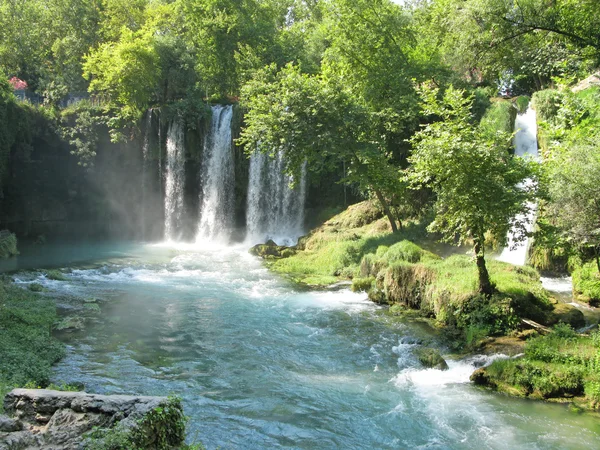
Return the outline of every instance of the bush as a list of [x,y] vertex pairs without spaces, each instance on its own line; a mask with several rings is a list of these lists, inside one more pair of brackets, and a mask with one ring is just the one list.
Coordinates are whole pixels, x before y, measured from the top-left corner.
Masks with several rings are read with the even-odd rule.
[[573,290],[580,299],[587,302],[592,305],[596,305],[600,303],[600,274],[596,266],[595,262],[589,262],[575,269],[572,274],[573,282]]
[[563,95],[560,91],[552,89],[548,89],[546,90],[538,91],[533,94],[532,101],[538,117],[538,121],[543,121],[553,123],[558,112],[562,104],[563,99]]
[[530,99],[528,96],[520,96],[516,98],[515,103],[517,109],[520,114],[525,113],[529,107]]
[[158,450],[166,450],[176,448],[193,449],[204,449],[201,444],[191,447],[183,444],[185,437],[185,427],[188,419],[184,416],[180,398],[176,397],[170,397],[167,401],[148,413],[131,428],[126,428],[120,423],[111,428],[96,429],[89,434],[84,447],[90,450],[124,450],[152,448]]
[[369,292],[373,285],[375,281],[375,278],[371,277],[366,277],[368,278],[354,278],[352,282],[352,291],[357,292]]
[[[486,111],[480,122],[479,126],[483,133],[489,136],[494,136],[499,132],[507,133],[507,136],[514,131],[514,125],[516,114],[516,110],[510,101],[506,100],[494,101]],[[507,145],[510,145],[508,138],[507,140]]]
[[17,239],[14,233],[10,233],[5,231],[0,231],[0,259],[8,258],[19,254],[17,247]]

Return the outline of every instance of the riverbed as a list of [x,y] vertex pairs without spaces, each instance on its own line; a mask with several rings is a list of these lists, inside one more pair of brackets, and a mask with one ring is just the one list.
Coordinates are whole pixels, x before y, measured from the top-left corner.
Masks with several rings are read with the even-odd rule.
[[[600,421],[596,415],[573,413],[564,406],[509,398],[474,387],[468,382],[472,370],[498,356],[477,356],[449,363],[449,371],[423,369],[412,355],[412,348],[428,339],[421,326],[387,320],[382,309],[360,294],[347,291],[304,291],[268,271],[244,246],[127,243],[50,245],[24,249],[20,258],[0,270],[11,270],[18,283],[43,283],[48,298],[66,295],[97,299],[102,312],[83,332],[60,335],[67,345],[67,356],[54,368],[54,382],[83,383],[87,392],[107,394],[181,395],[189,420],[188,442],[200,440],[210,449],[246,449],[287,448],[310,449],[488,448],[495,449],[579,449],[600,448]],[[36,267],[58,267],[65,270],[67,281],[55,281],[24,270]]]

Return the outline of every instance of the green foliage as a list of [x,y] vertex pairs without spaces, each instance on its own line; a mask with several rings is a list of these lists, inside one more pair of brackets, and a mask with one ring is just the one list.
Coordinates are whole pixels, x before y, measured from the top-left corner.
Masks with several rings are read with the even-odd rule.
[[583,406],[594,409],[600,405],[598,371],[600,367],[600,354],[598,350],[598,332],[588,336],[577,335],[568,325],[561,324],[556,326],[553,332],[548,335],[535,337],[527,341],[523,358],[496,361],[485,369],[489,382],[501,390],[509,393],[542,398],[585,396],[577,402]]
[[577,268],[572,272],[573,288],[574,293],[582,300],[594,305],[600,304],[600,274],[596,265],[595,262],[589,262]]
[[64,274],[64,273],[59,270],[46,270],[45,273],[46,278],[51,280],[62,281],[66,281],[67,279]]
[[77,103],[74,107],[64,110],[61,115],[61,134],[69,143],[72,147],[71,153],[77,156],[79,160],[79,164],[85,167],[92,166],[96,155],[96,149],[99,139],[99,127],[104,121],[100,109],[94,106],[87,101],[82,101]]
[[31,283],[28,285],[28,289],[33,292],[41,292],[45,290],[45,288],[39,283]]
[[51,365],[60,359],[64,354],[64,346],[51,336],[51,328],[56,319],[56,311],[53,301],[25,290],[10,283],[0,282],[0,390],[7,391],[14,387],[21,387],[29,383],[44,387],[48,385],[51,374]]
[[19,254],[17,247],[17,239],[15,233],[10,233],[4,234],[0,231],[0,259],[8,258]]
[[[516,111],[511,102],[506,100],[497,100],[492,103],[485,112],[479,123],[479,128],[483,134],[493,140],[495,135],[499,133],[505,133],[505,135],[512,135],[514,128],[514,124],[516,115]],[[507,140],[505,146],[507,150],[512,146],[511,140]]]
[[529,106],[530,100],[529,96],[521,95],[515,100],[515,104],[517,109],[519,113],[525,113]]
[[375,282],[375,278],[371,277],[365,278],[353,278],[352,283],[352,292],[369,292],[373,286],[374,282]]
[[533,94],[532,101],[538,117],[538,121],[553,122],[562,104],[563,95],[560,91],[553,89],[545,89],[547,90],[538,91]]
[[92,450],[127,450],[152,448],[159,450],[166,450],[174,448],[192,448],[203,449],[201,443],[191,447],[183,444],[185,437],[185,428],[187,420],[183,413],[181,399],[177,397],[170,397],[167,401],[149,412],[131,428],[126,428],[118,424],[112,428],[106,429],[96,429],[90,433],[86,442],[86,448]]
[[508,154],[506,147],[510,136],[500,130],[492,135],[487,135],[472,125],[472,97],[465,97],[465,92],[450,87],[439,101],[439,89],[424,87],[421,92],[425,112],[443,120],[428,124],[411,139],[415,149],[409,160],[412,164],[408,176],[413,185],[430,187],[437,196],[435,203],[436,217],[429,227],[430,231],[439,232],[447,242],[460,244],[472,239],[479,269],[479,288],[482,293],[490,294],[492,290],[484,261],[486,233],[490,235],[501,244],[505,244],[508,228],[512,229],[515,235],[522,238],[526,232],[526,218],[536,194],[536,183],[521,184],[526,178],[535,179],[538,171],[534,163]]

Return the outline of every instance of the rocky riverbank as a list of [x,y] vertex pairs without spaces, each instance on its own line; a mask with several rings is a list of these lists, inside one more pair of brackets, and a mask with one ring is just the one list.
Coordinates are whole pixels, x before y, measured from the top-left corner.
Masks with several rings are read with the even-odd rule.
[[67,392],[39,389],[16,389],[5,395],[4,408],[7,416],[0,416],[0,450],[33,449],[71,450],[81,448],[132,448],[161,449],[178,448],[183,444],[185,433],[185,419],[180,401],[174,398],[115,395],[110,396],[89,394],[82,392]]

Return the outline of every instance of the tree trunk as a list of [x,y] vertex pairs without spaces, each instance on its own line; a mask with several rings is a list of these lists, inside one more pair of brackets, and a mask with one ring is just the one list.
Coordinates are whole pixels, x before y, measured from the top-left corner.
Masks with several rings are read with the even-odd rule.
[[490,279],[485,262],[483,247],[480,240],[475,240],[474,248],[478,273],[479,285],[478,289],[479,293],[483,294],[487,296],[491,296],[494,290],[492,285]]
[[390,210],[388,205],[380,191],[378,189],[374,189],[375,194],[383,209],[385,214],[387,217],[391,225],[393,233],[399,232],[394,218]]
[[597,266],[598,271],[600,274],[600,246],[596,246],[594,247],[595,253],[595,258]]

